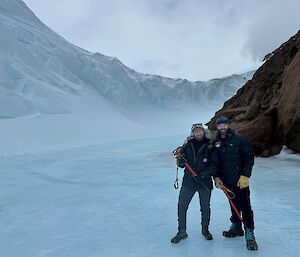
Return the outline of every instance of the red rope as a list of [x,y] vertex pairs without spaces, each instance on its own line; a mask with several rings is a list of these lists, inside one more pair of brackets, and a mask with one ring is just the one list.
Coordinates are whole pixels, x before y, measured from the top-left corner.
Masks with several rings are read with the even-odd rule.
[[241,221],[242,222],[243,222],[243,218],[241,217],[240,213],[237,209],[228,193],[226,189],[228,189],[224,186],[221,187],[223,188],[221,188],[228,199],[232,207],[237,215]]

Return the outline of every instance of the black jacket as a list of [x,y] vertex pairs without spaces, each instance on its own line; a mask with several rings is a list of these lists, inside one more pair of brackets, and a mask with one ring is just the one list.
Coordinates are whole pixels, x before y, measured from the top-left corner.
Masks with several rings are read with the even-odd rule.
[[213,189],[212,181],[211,177],[217,174],[218,161],[218,157],[216,151],[215,153],[214,148],[206,138],[200,143],[193,139],[189,139],[181,148],[180,152],[184,156],[188,163],[197,174],[196,180],[192,176],[191,172],[186,168],[184,159],[178,159],[178,167],[185,168],[184,173],[183,181],[183,185],[191,187],[198,186],[206,187],[210,189]]
[[221,178],[225,184],[236,184],[240,176],[242,175],[250,177],[252,172],[252,168],[254,164],[254,153],[251,146],[245,138],[240,135],[236,133],[231,129],[229,129],[226,138],[222,139],[219,134],[214,142],[214,145],[219,157],[219,167],[217,176]]

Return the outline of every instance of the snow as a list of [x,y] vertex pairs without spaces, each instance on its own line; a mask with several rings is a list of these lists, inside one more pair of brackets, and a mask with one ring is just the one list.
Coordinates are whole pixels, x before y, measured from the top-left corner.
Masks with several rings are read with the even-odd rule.
[[[0,5],[0,33],[2,37],[0,44],[0,134],[3,139],[0,145],[0,154],[10,154],[25,153],[93,144],[122,139],[142,138],[169,135],[174,135],[185,132],[192,123],[208,121],[215,111],[247,81],[252,78],[253,72],[238,75],[234,75],[212,81],[204,82],[200,81],[194,82],[183,79],[175,79],[149,74],[142,74],[127,67],[114,57],[106,56],[100,53],[91,53],[68,42],[50,29],[37,18],[21,0],[1,0]],[[121,123],[122,135],[118,130]]]
[[89,102],[88,106],[94,105],[95,111],[82,111],[74,113],[64,114],[34,114],[18,118],[0,119],[0,132],[1,138],[0,151],[0,155],[13,155],[27,153],[43,152],[49,150],[62,149],[79,146],[130,139],[147,138],[162,136],[178,135],[185,131],[189,134],[191,124],[195,123],[208,121],[214,111],[209,109],[199,111],[191,110],[191,116],[185,116],[179,111],[175,112],[173,111],[148,110],[136,111],[134,114],[129,112],[123,111],[116,112],[112,106],[110,110],[106,105],[103,105],[95,100],[94,102]]
[[229,206],[223,193],[217,189],[213,190],[211,206],[212,210],[211,231],[214,237],[214,241],[205,241],[200,232],[200,222],[199,203],[196,194],[188,211],[188,230],[189,238],[177,245],[170,244],[170,238],[176,233],[177,225],[176,206],[179,191],[173,188],[175,173],[175,162],[171,153],[174,148],[183,142],[185,135],[177,136],[122,141],[32,154],[26,154],[0,157],[0,243],[0,256],[7,257],[63,256],[67,257],[129,256],[173,256],[254,256],[299,256],[300,246],[300,201],[297,195],[300,191],[298,186],[300,157],[290,160],[278,157],[266,158],[256,158],[251,184],[251,197],[256,226],[255,233],[259,247],[258,253],[246,251],[244,238],[227,239],[220,234],[229,227]]
[[0,145],[0,154],[4,155],[25,153],[73,147],[123,139],[151,137],[184,133],[192,123],[208,121],[218,107],[237,91],[239,87],[252,77],[253,73],[230,76],[213,82],[193,82],[181,79],[166,78],[159,76],[139,73],[127,67],[114,57],[106,56],[100,53],[91,53],[68,42],[50,29],[39,20],[21,0],[1,0],[0,5],[0,34],[3,35],[0,44],[0,134],[3,139]]
[[[1,92],[0,99],[0,117],[5,118],[21,117],[36,113],[45,114],[62,114],[75,112],[74,107],[80,98],[86,98],[86,102],[89,102],[89,95],[99,95],[99,101],[111,104],[131,112],[142,109],[159,109],[163,111],[176,108],[185,109],[205,107],[209,105],[218,105],[226,100],[240,88],[253,74],[233,75],[227,78],[221,79],[211,87],[204,86],[200,83],[179,79],[166,78],[159,76],[139,73],[127,67],[116,58],[111,57],[98,53],[91,53],[68,42],[47,27],[32,13],[21,0],[2,0],[0,4],[0,32],[3,38],[0,43],[0,88]],[[220,92],[216,98],[212,92]],[[87,105],[78,105],[84,109]]]

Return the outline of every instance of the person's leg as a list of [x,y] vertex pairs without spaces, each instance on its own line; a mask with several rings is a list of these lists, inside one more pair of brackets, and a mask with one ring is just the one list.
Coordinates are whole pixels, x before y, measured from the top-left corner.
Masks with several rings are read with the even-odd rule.
[[200,202],[201,219],[202,231],[203,236],[208,240],[212,240],[213,238],[208,228],[209,228],[210,218],[211,212],[210,208],[211,190],[201,189],[202,190],[198,190]]
[[240,205],[243,216],[244,224],[245,227],[252,230],[254,229],[254,222],[253,213],[250,201],[250,190],[248,186],[247,188],[241,189],[239,190],[240,200]]
[[249,186],[248,188],[240,189],[240,204],[243,217],[245,233],[246,245],[248,250],[258,250],[258,246],[255,239],[254,232],[254,225],[253,212],[251,207],[250,198],[250,191]]
[[180,191],[178,203],[178,232],[171,240],[172,243],[178,243],[182,240],[186,239],[188,236],[186,232],[186,220],[187,210],[191,200],[194,194],[195,194],[195,190],[185,186],[182,186]]
[[[235,185],[230,185],[228,188],[234,192],[235,196],[232,200],[236,208],[239,212],[239,215],[241,215],[241,197],[239,188]],[[241,224],[241,222],[239,218],[234,209],[230,203],[231,202],[229,202],[231,210],[231,217],[230,219],[232,223],[236,223]]]
[[[231,216],[230,220],[232,223],[229,230],[225,231],[223,231],[223,236],[228,237],[244,236],[244,232],[242,228],[242,224],[239,218],[234,209],[230,203],[230,200],[229,202],[231,210]],[[241,204],[240,191],[237,187],[236,185],[226,185],[226,187],[233,191],[233,192],[235,196],[232,200],[236,208],[239,212],[240,216],[241,214]]]
[[196,190],[193,189],[186,186],[182,186],[180,191],[178,203],[178,231],[185,231],[186,229],[186,219],[188,207],[196,191]]
[[208,227],[210,222],[210,218],[211,212],[210,208],[211,190],[201,189],[202,190],[198,190],[200,203],[201,219],[201,223],[202,227]]

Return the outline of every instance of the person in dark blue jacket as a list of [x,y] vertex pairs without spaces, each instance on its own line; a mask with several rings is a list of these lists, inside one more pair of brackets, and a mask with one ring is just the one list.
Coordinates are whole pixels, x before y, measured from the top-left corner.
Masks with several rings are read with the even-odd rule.
[[[254,162],[254,153],[251,146],[245,138],[238,134],[229,127],[229,121],[227,117],[221,116],[216,121],[216,125],[218,132],[214,143],[219,159],[219,166],[217,176],[214,178],[216,187],[220,188],[224,185],[233,191],[235,195],[233,202],[237,208],[242,214],[245,232],[246,243],[249,250],[257,250],[257,244],[254,235],[254,222],[253,213],[250,202],[249,178],[251,177],[252,169]],[[232,215],[230,219],[232,223],[228,231],[223,231],[223,236],[231,238],[238,236],[244,236],[244,233],[240,219],[234,210],[231,205],[231,211]]]
[[[178,232],[171,240],[172,243],[178,243],[182,240],[187,238],[188,236],[186,232],[186,219],[188,207],[195,193],[198,192],[200,200],[201,219],[202,231],[203,236],[208,240],[214,239],[208,229],[210,220],[210,205],[211,191],[213,187],[212,176],[216,176],[218,157],[208,137],[210,136],[210,132],[203,127],[201,123],[192,125],[191,135],[180,148],[180,153],[177,157],[177,163],[180,168],[185,168],[183,180],[179,196],[178,205]],[[193,176],[191,172],[186,167],[186,162],[190,165],[195,172],[197,176]]]

